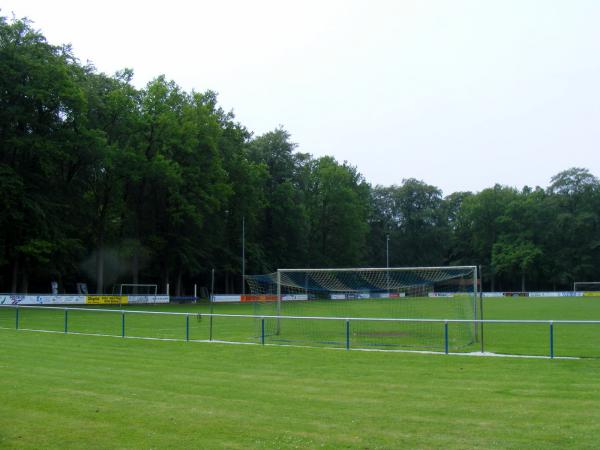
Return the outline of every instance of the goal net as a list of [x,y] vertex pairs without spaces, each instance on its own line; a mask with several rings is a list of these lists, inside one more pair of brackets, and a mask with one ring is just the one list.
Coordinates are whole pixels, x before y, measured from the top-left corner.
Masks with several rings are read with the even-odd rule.
[[[477,319],[477,270],[475,266],[445,267],[334,269],[281,269],[273,273],[246,277],[254,302],[256,314],[277,316],[272,319],[265,319],[264,333],[270,341],[344,346],[349,342],[353,347],[372,348],[407,348],[427,350],[442,350],[446,344],[444,322],[431,321],[431,319],[455,319],[470,320]],[[464,348],[477,340],[477,325],[472,322],[452,322],[448,328],[448,341],[450,349]],[[330,317],[366,319],[346,321],[326,320]],[[389,321],[376,319],[425,319],[420,321]],[[285,316],[302,316],[310,319],[290,319]]]
[[157,296],[157,284],[119,284],[114,286],[113,291],[113,295],[129,296],[127,295],[136,296]]
[[578,292],[596,292],[600,293],[600,282],[574,282],[574,284],[573,291]]

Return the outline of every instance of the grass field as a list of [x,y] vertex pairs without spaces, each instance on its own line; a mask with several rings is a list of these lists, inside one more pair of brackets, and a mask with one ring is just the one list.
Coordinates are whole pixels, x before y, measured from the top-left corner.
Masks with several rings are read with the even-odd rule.
[[[179,340],[165,341],[64,334],[65,311],[57,308],[20,309],[19,330],[15,330],[15,309],[0,307],[0,448],[386,448],[597,448],[600,417],[600,326],[556,325],[556,355],[575,353],[596,358],[569,360],[452,356],[429,354],[343,351],[334,349],[185,342],[186,329],[191,339],[208,339],[210,326],[207,316],[209,305],[179,305],[129,306],[125,315],[126,335]],[[585,320],[600,319],[600,298],[539,299],[507,298],[485,300],[485,317],[494,319]],[[485,325],[486,350],[509,353],[548,354],[547,325]],[[122,335],[122,313],[103,310],[68,311],[67,324],[69,332]],[[256,321],[250,318],[213,318],[213,338],[257,343]],[[214,304],[214,313],[251,314],[256,310],[249,304]],[[135,308],[148,312],[189,312],[193,315],[133,314]],[[365,302],[362,311],[370,315],[378,305]],[[45,329],[56,333],[31,332],[25,329]],[[309,314],[311,304],[296,305]],[[315,311],[323,312],[323,304],[315,304]]]
[[[68,311],[68,318],[62,308],[21,308],[19,312],[19,328],[63,332],[66,326],[69,332],[118,336],[188,340],[208,340],[259,343],[262,335],[261,324],[257,319],[242,317],[208,317],[204,315],[211,310],[208,304],[192,305],[130,305],[125,308],[126,314],[101,308]],[[348,327],[345,320],[328,321],[285,319],[265,319],[265,344],[285,344],[345,348],[348,343],[351,348],[445,351],[444,323],[387,323],[368,321],[353,321]],[[449,351],[454,352],[468,352],[481,351],[483,330],[483,351],[507,354],[548,356],[550,352],[550,328],[548,323],[535,324],[489,323],[475,329],[472,324],[450,323],[448,327]],[[600,298],[594,297],[564,298],[508,298],[486,299],[484,305],[484,319],[545,320],[600,320]],[[359,317],[404,317],[386,309],[391,300],[352,300],[343,304],[319,301],[303,302],[289,302],[283,315]],[[557,356],[600,357],[600,324],[566,324],[554,323],[553,328],[553,354]],[[420,309],[408,308],[414,313],[408,317],[436,318],[456,318],[456,307],[446,300],[434,299],[408,300],[419,304]],[[213,313],[241,315],[257,313],[255,305],[243,303],[239,304],[213,304]],[[15,308],[0,308],[0,327],[12,329],[16,327]],[[264,314],[275,313],[270,304],[270,309],[257,311]],[[188,313],[175,315],[152,314],[156,312]],[[280,322],[280,334],[274,332],[276,322]],[[460,298],[456,304],[464,306],[465,300]],[[142,310],[146,314],[135,314],[132,310]],[[406,305],[407,300],[395,300]]]
[[597,449],[600,418],[600,359],[564,360],[454,356],[400,353],[352,352],[314,348],[269,347],[142,340],[18,331],[2,329],[0,353],[0,448],[205,448],[209,449],[288,448],[452,448]]

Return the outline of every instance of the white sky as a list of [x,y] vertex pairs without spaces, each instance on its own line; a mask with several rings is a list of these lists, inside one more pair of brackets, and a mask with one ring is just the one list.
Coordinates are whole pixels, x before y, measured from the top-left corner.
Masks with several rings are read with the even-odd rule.
[[90,60],[99,70],[111,74],[124,67],[134,68],[138,88],[162,73],[187,90],[217,90],[222,108],[234,111],[239,121],[258,136],[282,124],[302,151],[318,156],[330,155],[356,166],[371,184],[400,184],[403,178],[416,177],[441,188],[445,194],[461,190],[477,191],[497,183],[515,186],[547,186],[551,176],[572,166],[585,167],[600,177],[600,0],[398,0],[394,1],[308,0],[117,1],[1,0],[0,15],[28,16],[52,44],[70,43],[82,62]]

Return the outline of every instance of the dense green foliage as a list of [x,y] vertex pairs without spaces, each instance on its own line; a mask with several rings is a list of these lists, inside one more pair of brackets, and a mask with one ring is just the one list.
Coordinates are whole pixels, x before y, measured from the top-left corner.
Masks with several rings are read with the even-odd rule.
[[600,385],[598,360],[553,360],[356,352],[282,347],[164,342],[1,330],[3,382],[0,386],[0,414],[4,420],[0,432],[0,448],[209,448],[213,449],[282,448],[361,448],[378,449],[401,448],[448,448],[590,449],[598,447]]
[[0,20],[0,291],[48,291],[50,280],[58,280],[61,291],[73,292],[76,281],[87,281],[92,291],[105,292],[116,282],[172,284],[175,294],[189,293],[192,282],[208,286],[210,270],[216,268],[219,291],[241,291],[242,221],[245,225],[246,273],[260,273],[282,267],[385,266],[388,235],[391,266],[411,265],[482,264],[485,288],[506,290],[568,288],[573,280],[600,280],[600,181],[585,169],[573,168],[557,174],[548,189],[526,187],[521,190],[498,185],[477,193],[454,193],[444,198],[440,189],[409,177],[390,187],[370,186],[355,167],[328,157],[317,158],[295,151],[295,145],[283,127],[257,137],[218,106],[215,92],[185,92],[175,83],[159,76],[142,89],[134,88],[130,69],[109,76],[77,61],[69,47],[52,46],[25,20]]

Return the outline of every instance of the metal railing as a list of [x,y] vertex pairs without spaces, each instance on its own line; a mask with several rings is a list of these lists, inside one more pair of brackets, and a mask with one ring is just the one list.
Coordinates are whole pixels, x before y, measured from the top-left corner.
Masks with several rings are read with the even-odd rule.
[[[214,319],[226,319],[220,326],[226,328],[227,321],[240,320],[251,320],[254,332],[250,340],[256,343],[265,345],[269,339],[276,344],[280,342],[267,332],[267,321],[282,321],[341,322],[339,345],[348,350],[378,347],[376,343],[361,348],[360,344],[353,346],[352,330],[356,323],[389,323],[406,324],[425,323],[441,325],[441,343],[432,347],[444,349],[434,353],[474,353],[485,354],[483,335],[466,350],[451,352],[450,326],[460,324],[473,324],[489,326],[511,324],[520,327],[536,325],[547,327],[546,333],[547,351],[544,355],[504,352],[504,354],[520,354],[524,356],[545,356],[551,358],[556,358],[556,326],[570,325],[581,326],[586,325],[596,327],[600,325],[600,320],[529,320],[495,319],[475,320],[459,319],[409,318],[330,317],[268,315],[148,311],[118,309],[42,306],[0,305],[0,328],[21,330],[55,332],[92,335],[151,339],[206,342],[211,341],[248,343],[247,334],[238,334],[244,339],[237,339],[235,334],[219,339],[214,338],[216,324]],[[135,330],[146,330],[150,336],[129,334],[126,316],[151,317],[161,316],[163,322],[167,318],[183,318],[178,324],[171,324],[170,328],[155,328],[161,322],[139,325]],[[108,314],[117,315],[112,321],[111,333],[94,332],[93,325],[82,320],[82,316],[74,318],[74,313],[93,314],[95,319]],[[591,347],[598,352],[591,355],[578,355],[576,350],[569,354],[559,355],[572,357],[583,356],[600,357],[600,327],[592,332],[597,341],[591,342]],[[193,327],[198,328],[197,324],[202,323],[202,330],[207,335],[205,339],[193,339],[191,333]],[[43,311],[39,317],[27,318],[28,324],[24,322],[23,314],[34,310]],[[310,346],[310,328],[302,346]],[[79,319],[80,327],[73,327],[71,319]],[[168,331],[170,336],[160,335],[159,330]],[[15,310],[12,319],[6,311]],[[48,316],[60,313],[60,318]],[[245,331],[251,328],[241,327]]]

